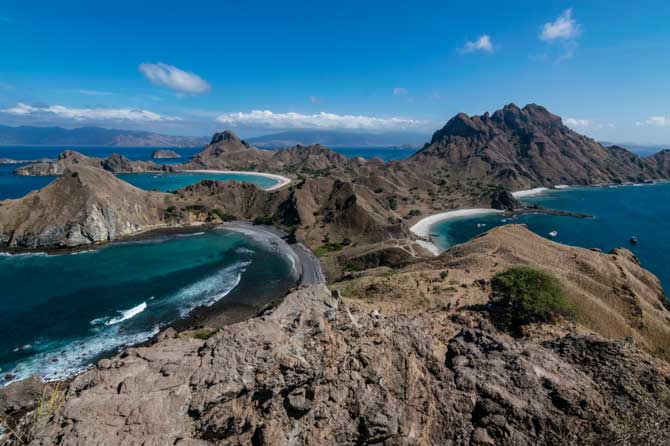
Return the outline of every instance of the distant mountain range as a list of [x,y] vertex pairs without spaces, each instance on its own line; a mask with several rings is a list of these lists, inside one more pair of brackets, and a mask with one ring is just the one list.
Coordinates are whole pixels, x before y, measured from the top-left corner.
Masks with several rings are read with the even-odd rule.
[[113,129],[108,129],[97,127],[86,127],[67,129],[59,127],[12,126],[0,126],[0,145],[44,145],[67,146],[107,146],[130,147],[194,147],[206,144],[209,139],[202,137],[190,137],[167,135],[144,131]]
[[619,143],[608,142],[602,141],[601,144],[605,146],[617,146],[624,147],[640,156],[645,156],[652,155],[661,151],[664,150],[670,149],[670,145],[664,144],[652,145],[654,144],[642,144],[629,142]]
[[370,133],[349,132],[318,130],[295,130],[249,138],[245,139],[249,144],[264,148],[282,148],[294,146],[298,144],[305,145],[319,144],[330,147],[401,147],[416,148],[420,147],[429,139],[430,135],[426,134],[402,132]]

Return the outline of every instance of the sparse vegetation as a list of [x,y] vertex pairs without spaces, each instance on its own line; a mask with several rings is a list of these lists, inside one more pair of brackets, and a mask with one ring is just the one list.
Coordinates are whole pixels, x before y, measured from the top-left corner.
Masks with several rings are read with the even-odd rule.
[[492,280],[493,293],[492,302],[494,321],[503,328],[507,329],[516,330],[525,325],[533,323],[548,323],[555,322],[559,317],[571,318],[575,315],[573,309],[566,299],[564,287],[557,278],[547,272],[527,266],[515,266],[504,272],[496,275]]
[[325,242],[326,243],[316,248],[314,252],[319,258],[330,252],[335,252],[339,251],[343,249],[342,243]]

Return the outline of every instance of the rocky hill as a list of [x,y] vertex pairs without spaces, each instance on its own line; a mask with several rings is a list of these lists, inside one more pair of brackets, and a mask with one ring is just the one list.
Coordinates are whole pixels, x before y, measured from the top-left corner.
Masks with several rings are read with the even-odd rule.
[[65,169],[58,178],[41,190],[35,191],[19,199],[0,201],[0,246],[12,248],[50,248],[71,247],[112,240],[164,225],[163,212],[165,194],[140,190],[101,169],[82,165],[74,165]]
[[670,177],[670,173],[661,166],[620,147],[605,148],[599,143],[572,130],[563,124],[561,118],[552,114],[543,107],[532,103],[520,109],[512,103],[490,115],[471,116],[461,113],[449,120],[445,126],[434,134],[430,142],[410,159],[407,163],[445,169],[452,179],[476,179],[486,183],[502,185],[511,189],[521,189],[562,184],[581,185],[604,183],[639,182],[647,180]]
[[89,157],[73,150],[67,150],[60,153],[56,161],[31,164],[19,168],[14,171],[14,175],[25,176],[55,176],[63,174],[66,170],[72,167],[81,166],[96,167],[112,173],[131,173],[170,170],[171,167],[154,163],[149,161],[132,161],[120,154],[113,154],[106,158]]
[[[363,289],[365,277],[339,285],[343,299],[322,286],[305,287],[292,293],[274,310],[247,321],[224,327],[204,341],[198,332],[176,334],[172,329],[161,333],[154,345],[132,348],[115,358],[101,360],[96,368],[81,375],[69,385],[65,404],[51,416],[26,416],[28,445],[86,444],[283,445],[293,444],[348,445],[498,445],[667,444],[670,439],[670,365],[644,351],[650,347],[619,336],[603,336],[578,323],[561,321],[556,325],[537,325],[524,336],[512,337],[492,326],[486,307],[471,304],[479,294],[487,301],[491,272],[531,260],[538,266],[567,272],[560,276],[582,311],[593,312],[591,304],[579,290],[596,293],[610,289],[611,299],[625,301],[632,295],[642,302],[642,313],[652,309],[659,285],[625,253],[605,254],[535,240],[530,232],[518,226],[498,229],[431,262],[432,270],[417,266],[373,276]],[[629,292],[616,286],[629,276],[636,279]],[[548,250],[545,256],[524,257],[530,252]],[[667,317],[669,312],[662,306],[653,310]],[[598,272],[589,274],[586,262]],[[439,273],[449,272],[446,281]]]

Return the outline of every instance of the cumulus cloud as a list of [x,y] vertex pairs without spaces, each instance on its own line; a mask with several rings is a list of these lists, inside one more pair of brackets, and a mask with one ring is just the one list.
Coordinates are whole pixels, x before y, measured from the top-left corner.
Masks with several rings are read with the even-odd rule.
[[309,115],[294,112],[282,113],[275,113],[269,110],[254,110],[248,113],[240,112],[222,114],[215,119],[220,123],[233,126],[242,126],[272,128],[309,129],[317,129],[368,130],[395,130],[420,126],[422,122],[416,120],[396,117],[386,118],[358,115],[341,115],[323,112]]
[[163,63],[144,63],[138,66],[140,71],[153,84],[169,88],[182,93],[195,94],[205,93],[211,90],[210,84],[195,73],[184,71],[174,66]]
[[0,112],[16,116],[29,116],[58,118],[77,121],[123,121],[146,122],[176,121],[181,119],[177,117],[165,116],[148,110],[125,108],[70,108],[59,105],[43,106],[33,106],[20,102],[15,107],[4,109],[0,109]]
[[[670,126],[670,116],[651,116],[645,120],[644,124],[648,125],[653,126],[663,127]],[[641,123],[636,123],[639,124]]]
[[400,87],[395,87],[393,90],[393,95],[397,95],[395,96],[401,95],[405,95],[409,92],[408,91],[406,88]]
[[489,35],[485,34],[474,41],[470,41],[466,42],[463,48],[463,52],[476,52],[474,51],[493,52],[493,46],[492,41]]
[[554,22],[548,22],[543,25],[540,37],[542,40],[550,42],[557,40],[564,40],[562,41],[574,40],[579,35],[581,26],[572,17],[572,9],[566,9]]

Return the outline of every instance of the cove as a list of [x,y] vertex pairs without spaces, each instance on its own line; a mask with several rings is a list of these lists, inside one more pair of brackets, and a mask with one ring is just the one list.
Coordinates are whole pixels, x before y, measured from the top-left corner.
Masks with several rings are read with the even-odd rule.
[[[525,224],[535,233],[548,238],[550,232],[555,231],[559,234],[550,240],[586,248],[597,248],[607,252],[614,248],[621,247],[629,249],[640,259],[642,266],[657,275],[667,292],[670,278],[670,236],[667,231],[670,214],[670,183],[660,183],[652,185],[609,187],[577,187],[564,190],[552,190],[536,196],[523,197],[522,202],[538,204],[543,207],[593,215],[593,219],[585,219],[537,214],[531,214],[509,219],[495,214],[447,220],[431,226],[430,231],[437,246],[442,249],[467,241],[496,226],[513,223]],[[639,242],[636,246],[628,243],[631,236],[639,236]]]
[[283,294],[296,283],[291,261],[275,247],[244,234],[223,229],[208,229],[203,231],[152,235],[146,239],[110,244],[97,250],[58,255],[36,254],[0,255],[0,280],[3,285],[0,301],[3,322],[0,326],[0,385],[35,374],[51,380],[64,378],[84,369],[101,357],[116,351],[121,346],[141,342],[155,334],[167,324],[188,315],[194,309],[210,306],[213,311],[227,311],[232,307],[252,313],[272,299]]

